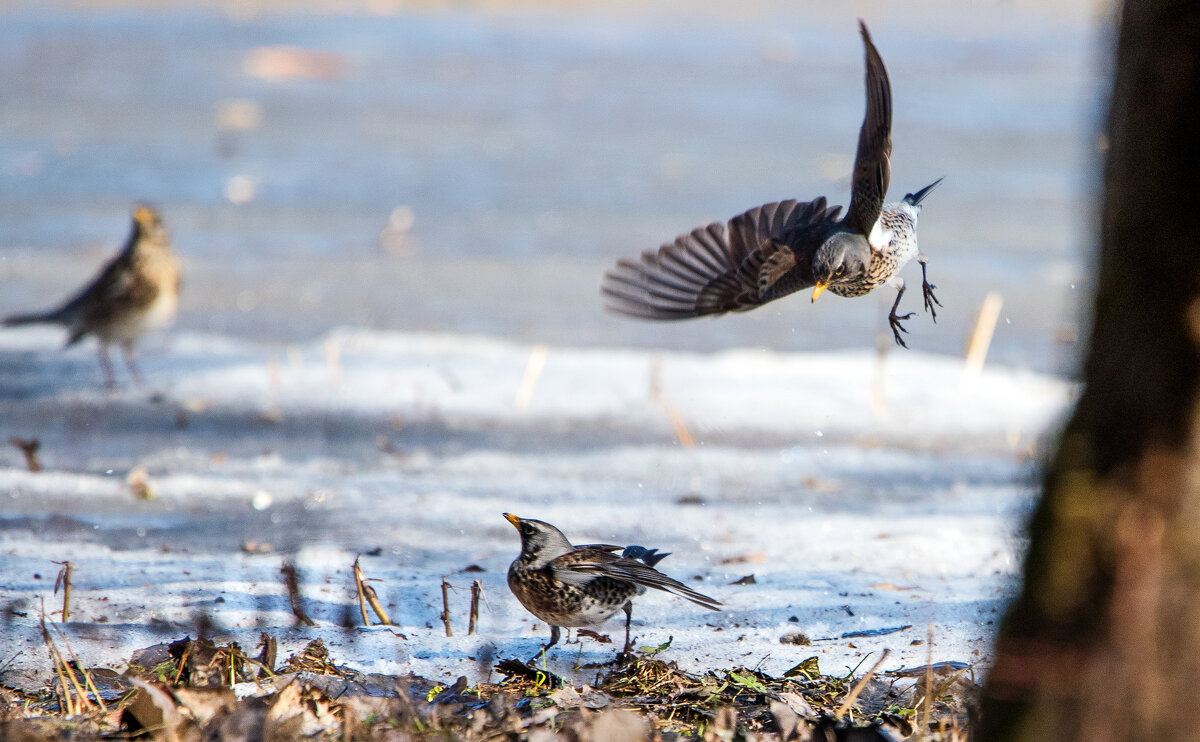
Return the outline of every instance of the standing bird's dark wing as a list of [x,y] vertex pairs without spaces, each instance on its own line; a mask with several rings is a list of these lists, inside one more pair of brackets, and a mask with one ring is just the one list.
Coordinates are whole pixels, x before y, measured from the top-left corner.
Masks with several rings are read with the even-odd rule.
[[680,582],[635,559],[621,557],[602,550],[579,548],[556,558],[547,565],[554,577],[564,582],[577,585],[589,582],[596,576],[603,576],[671,593],[711,610],[718,610],[721,603],[688,587]]
[[[645,251],[639,260],[622,259],[605,276],[602,287],[608,310],[642,319],[671,320],[749,310],[781,295],[777,288],[767,297],[760,286],[761,277],[782,266],[800,266],[788,282],[791,292],[812,285],[811,256],[837,219],[841,207],[828,207],[823,197],[810,202],[785,201],[758,206],[730,220],[727,224],[713,223],[693,230],[654,251]],[[773,275],[768,284],[775,284],[781,276]]]
[[866,69],[866,111],[860,133],[856,154],[851,198],[843,224],[865,236],[869,235],[879,218],[890,181],[890,171],[892,104],[890,84],[886,69],[865,25],[860,20],[860,29],[865,47]]

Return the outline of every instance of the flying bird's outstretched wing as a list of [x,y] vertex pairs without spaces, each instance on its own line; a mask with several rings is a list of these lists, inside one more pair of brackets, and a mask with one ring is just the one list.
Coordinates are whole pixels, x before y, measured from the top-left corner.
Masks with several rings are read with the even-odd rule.
[[890,83],[884,63],[872,41],[866,26],[860,20],[860,29],[864,43],[866,64],[866,111],[860,131],[855,160],[851,198],[843,224],[866,236],[870,235],[880,216],[890,181],[890,171],[892,104]]
[[[671,320],[749,310],[783,293],[765,293],[760,286],[765,264],[769,272],[783,250],[789,262],[800,268],[788,293],[812,285],[811,258],[821,239],[834,225],[841,207],[828,207],[823,197],[810,202],[786,201],[762,205],[749,210],[725,223],[714,223],[697,228],[654,251],[646,251],[638,260],[622,259],[605,276],[602,287],[608,310],[642,319]],[[775,275],[767,284],[774,285],[781,276]]]

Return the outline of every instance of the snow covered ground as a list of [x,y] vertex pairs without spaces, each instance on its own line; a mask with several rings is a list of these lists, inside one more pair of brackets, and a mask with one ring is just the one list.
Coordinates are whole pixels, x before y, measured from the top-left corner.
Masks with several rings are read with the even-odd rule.
[[[634,629],[641,645],[674,644],[662,655],[692,670],[745,664],[778,673],[815,654],[826,672],[842,673],[889,647],[888,670],[925,661],[927,627],[934,626],[933,659],[986,664],[992,634],[1019,567],[1021,526],[1036,493],[1038,439],[1060,418],[1073,387],[1058,378],[994,367],[966,375],[961,359],[912,352],[796,354],[747,349],[710,354],[533,346],[482,337],[340,329],[307,344],[283,345],[186,332],[148,344],[142,364],[151,388],[104,392],[90,347],[59,351],[60,331],[36,328],[0,333],[0,434],[39,439],[45,472],[31,473],[17,447],[0,448],[0,592],[4,613],[4,683],[27,683],[48,667],[38,624],[40,600],[56,611],[55,560],[74,563],[71,622],[62,628],[85,663],[118,666],[134,649],[196,633],[197,621],[211,620],[215,639],[235,639],[251,652],[262,630],[278,636],[283,657],[313,637],[324,637],[335,660],[363,670],[443,677],[487,675],[494,658],[531,656],[549,632],[510,596],[503,578],[519,542],[502,511],[551,521],[577,542],[637,543],[674,552],[659,568],[725,603],[717,614],[663,594],[646,594],[634,606]],[[612,658],[622,634],[619,620],[599,627],[615,644],[586,639],[551,652],[550,668],[560,673]],[[360,628],[350,567],[358,554],[398,627]],[[313,628],[295,628],[279,566],[294,560]],[[486,600],[476,636],[467,636],[468,586],[480,579]],[[442,577],[449,579],[453,638],[446,638],[440,619]],[[143,469],[153,499],[136,498],[127,478]],[[812,646],[780,643],[791,631],[805,634]],[[912,626],[880,637],[843,634]]]

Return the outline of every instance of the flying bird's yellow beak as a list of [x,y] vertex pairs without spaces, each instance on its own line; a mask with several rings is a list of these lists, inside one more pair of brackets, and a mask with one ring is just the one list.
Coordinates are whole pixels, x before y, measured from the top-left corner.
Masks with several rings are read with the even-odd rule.
[[520,518],[514,514],[508,513],[504,513],[503,517],[515,527],[519,527],[520,522]]
[[814,303],[819,296],[830,284],[826,282],[817,282],[814,287],[811,299]]

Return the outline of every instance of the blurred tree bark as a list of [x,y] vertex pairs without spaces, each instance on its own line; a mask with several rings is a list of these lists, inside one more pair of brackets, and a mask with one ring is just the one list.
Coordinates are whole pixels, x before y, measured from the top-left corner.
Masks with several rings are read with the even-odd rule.
[[1009,610],[997,639],[995,661],[984,691],[978,740],[1199,740],[1195,684],[1200,676],[1200,387],[1200,25],[1200,1],[1128,0],[1121,10],[1114,84],[1108,123],[1109,150],[1104,179],[1099,272],[1090,343],[1084,367],[1085,388],[1046,471],[1043,495],[1032,519],[1023,590]]

